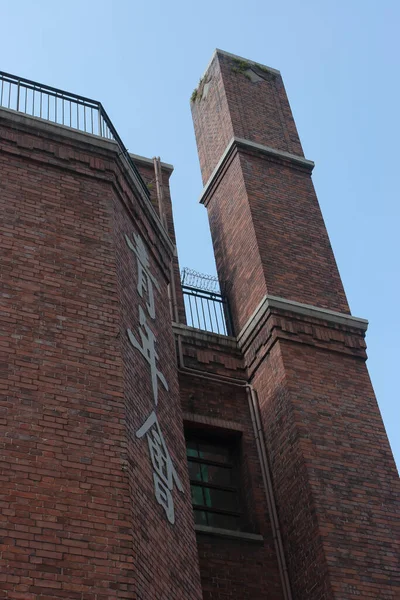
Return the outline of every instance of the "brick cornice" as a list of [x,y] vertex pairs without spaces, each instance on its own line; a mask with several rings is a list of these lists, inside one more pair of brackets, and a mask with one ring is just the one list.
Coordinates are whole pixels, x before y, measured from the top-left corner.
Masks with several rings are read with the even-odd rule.
[[321,319],[327,322],[344,325],[354,328],[359,329],[364,332],[368,329],[368,321],[364,319],[352,316],[352,315],[310,305],[270,295],[266,295],[262,300],[252,315],[242,329],[238,336],[239,347],[243,347],[249,337],[250,337],[269,308],[274,308],[300,315],[307,316],[317,319]]
[[218,163],[204,187],[202,192],[199,198],[199,202],[207,206],[213,191],[215,190],[222,174],[237,150],[242,149],[262,156],[268,159],[289,164],[294,167],[303,169],[311,173],[314,167],[314,162],[297,155],[292,154],[285,151],[277,150],[267,146],[263,145],[241,138],[233,137],[228,144]]
[[248,367],[253,364],[256,358],[265,353],[268,349],[278,338],[316,346],[322,348],[355,356],[365,359],[366,355],[365,350],[366,346],[364,338],[368,323],[365,319],[358,318],[351,315],[317,307],[273,296],[266,295],[237,337],[238,345],[245,357],[245,362]]
[[[124,156],[120,153],[119,148],[115,141],[102,138],[58,124],[48,122],[40,118],[18,113],[1,107],[0,112],[0,124],[12,132],[0,137],[5,145],[2,150],[7,153],[7,145],[10,152],[15,153],[16,147],[21,155],[29,155],[32,159],[32,150],[35,151],[34,159],[40,161],[42,156],[44,161],[49,162],[49,155],[51,155],[51,165],[57,167],[75,170],[74,162],[84,162],[85,170],[80,172],[85,175],[101,179],[110,165],[104,161],[111,160],[117,168],[113,168],[116,176],[118,172],[123,175],[131,191],[139,203],[142,210],[159,235],[159,238],[170,256],[174,255],[175,247],[150,201],[146,198],[137,182],[135,175],[128,165]],[[26,144],[17,138],[16,132],[41,139],[38,144],[27,140]],[[57,143],[65,144],[64,149],[59,151],[55,148]],[[85,151],[90,158],[84,157]]]
[[229,350],[237,350],[236,338],[199,329],[185,325],[185,324],[172,322],[174,334],[182,336],[189,341],[208,347],[217,345],[218,347],[225,348]]

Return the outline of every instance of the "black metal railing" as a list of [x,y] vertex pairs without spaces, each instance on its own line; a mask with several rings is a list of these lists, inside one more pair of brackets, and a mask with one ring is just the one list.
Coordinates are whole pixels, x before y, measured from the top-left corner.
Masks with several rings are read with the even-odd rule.
[[119,135],[101,103],[94,100],[35,82],[0,71],[0,107],[5,108],[99,137],[115,141],[119,147],[121,156],[130,170],[137,184],[148,199],[149,192]]
[[184,300],[187,324],[192,327],[203,330],[224,335],[233,335],[232,323],[227,299],[220,292],[218,280],[216,277],[201,274],[188,268],[184,268],[181,273],[181,281]]

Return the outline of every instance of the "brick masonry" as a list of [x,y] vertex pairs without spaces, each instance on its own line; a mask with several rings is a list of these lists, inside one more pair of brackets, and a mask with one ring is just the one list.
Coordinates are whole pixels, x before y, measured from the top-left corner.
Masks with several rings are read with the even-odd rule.
[[[218,435],[223,439],[234,436],[239,453],[239,463],[241,486],[241,506],[243,514],[243,527],[246,532],[262,535],[261,542],[242,539],[234,540],[201,532],[197,533],[197,542],[204,600],[216,600],[239,598],[244,600],[263,599],[268,589],[268,597],[275,600],[284,598],[282,591],[270,520],[268,513],[253,428],[248,406],[248,393],[245,387],[245,373],[241,354],[234,339],[222,347],[218,336],[210,334],[202,335],[192,334],[187,327],[183,340],[184,365],[193,371],[187,373],[181,372],[179,381],[182,406],[184,413],[186,431],[199,430],[203,433]],[[229,377],[237,383],[226,383],[223,377]]]
[[[301,316],[287,304],[287,309],[266,310],[262,320],[244,342],[244,335],[238,337],[249,380],[257,391],[292,594],[295,600],[346,600],[354,597],[395,599],[399,596],[398,523],[395,519],[398,499],[398,477],[366,368],[364,328],[356,323],[334,324],[322,317]],[[348,306],[310,176],[310,166],[302,160],[303,154],[280,75],[253,63],[217,51],[191,105],[205,190],[202,200],[207,207],[219,275],[230,301],[236,333],[241,331],[267,294],[349,315]],[[248,141],[231,144],[234,137]],[[268,147],[265,151],[254,144]]]
[[[168,233],[173,244],[176,245],[176,240],[172,209],[172,205],[169,181],[173,168],[167,164],[161,163],[161,183],[163,190],[163,198],[162,207]],[[156,176],[153,161],[133,155],[134,162],[147,186],[150,193],[150,199],[158,215],[160,215],[160,207],[157,195],[157,191]],[[175,251],[172,261],[172,266],[174,277],[174,289],[170,288],[170,293],[176,292],[176,306],[177,314],[173,311],[172,321],[178,320],[181,323],[186,323],[186,318],[182,291],[180,283],[180,272],[179,261],[177,253]]]
[[[2,319],[1,344],[6,366],[2,385],[0,453],[2,463],[0,501],[1,511],[0,597],[29,600],[63,598],[83,600],[201,598],[193,522],[185,460],[183,430],[167,290],[173,246],[166,239],[117,158],[116,145],[6,112],[0,116],[0,166],[2,218]],[[149,248],[150,267],[161,287],[156,294],[156,330],[160,367],[168,382],[169,391],[160,388],[158,417],[179,476],[184,486],[184,493],[173,491],[177,523],[172,527],[154,496],[153,475],[146,438],[138,440],[135,434],[153,408],[148,363],[128,342],[126,327],[139,334],[136,258],[122,236],[139,232]]]
[[[397,475],[365,365],[365,323],[351,317],[311,179],[311,163],[305,159],[279,72],[217,51],[193,99],[192,108],[205,190],[201,198],[208,211],[220,282],[230,301],[237,338],[210,334],[186,326],[168,180],[173,168],[161,162],[163,201],[161,211],[153,160],[132,155],[150,194],[150,202],[140,193],[114,143],[4,110],[0,111],[0,161],[2,324],[0,344],[5,366],[1,381],[0,426],[0,598],[19,600],[114,600],[126,598],[141,600],[349,600],[355,597],[393,600],[399,596],[397,539],[395,518]],[[194,526],[183,434],[194,431],[235,441],[241,485],[242,532],[234,534]],[[176,520],[172,526],[155,497],[153,473],[146,436],[138,440],[136,433],[155,406],[148,363],[127,337],[128,327],[139,340],[139,307],[146,305],[137,288],[137,259],[124,240],[136,233],[146,242],[150,269],[160,287],[155,292],[156,320],[148,320],[156,336],[157,365],[168,383],[168,390],[159,382],[157,416],[184,492],[172,489]],[[292,592],[287,592],[286,566]],[[260,424],[252,402],[260,409]]]

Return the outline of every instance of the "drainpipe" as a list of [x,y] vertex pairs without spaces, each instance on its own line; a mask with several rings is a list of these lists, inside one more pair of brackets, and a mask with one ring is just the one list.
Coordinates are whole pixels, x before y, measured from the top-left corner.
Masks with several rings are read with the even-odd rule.
[[[164,208],[164,196],[162,178],[161,164],[160,157],[154,157],[153,161],[155,176],[158,205],[161,222],[168,233],[167,221]],[[177,304],[175,280],[174,279],[173,263],[171,260],[170,267],[170,283],[168,286],[168,294],[171,318],[171,320],[178,323],[179,317]]]
[[161,221],[167,231],[168,231],[166,217],[164,207],[164,197],[162,180],[161,163],[159,157],[154,157],[153,160],[154,169],[155,173],[156,187],[158,201],[159,213]]

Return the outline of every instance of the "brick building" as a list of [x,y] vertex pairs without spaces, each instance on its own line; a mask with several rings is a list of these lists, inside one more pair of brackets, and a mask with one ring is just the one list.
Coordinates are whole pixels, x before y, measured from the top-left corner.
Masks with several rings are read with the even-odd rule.
[[181,285],[175,241],[169,185],[170,164],[129,154],[100,103],[2,73],[0,98],[0,158],[2,325],[0,343],[6,361],[1,385],[0,598],[27,600],[114,600],[121,599],[156,600],[344,600],[356,597],[394,600],[400,596],[396,511],[397,474],[366,367],[365,334],[367,322],[351,315],[311,180],[313,163],[304,156],[279,71],[216,50],[191,102],[204,188],[200,199],[208,211],[220,287],[187,271]]

